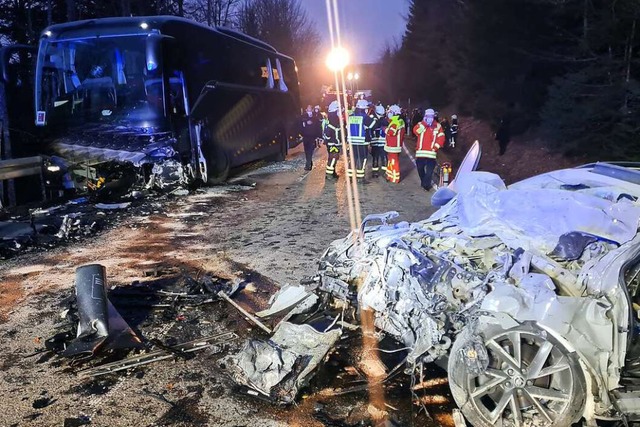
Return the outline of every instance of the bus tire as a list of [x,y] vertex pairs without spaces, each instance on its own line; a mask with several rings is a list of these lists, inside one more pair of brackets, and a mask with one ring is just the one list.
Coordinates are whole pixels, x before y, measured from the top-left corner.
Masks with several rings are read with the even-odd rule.
[[207,162],[207,185],[213,185],[220,184],[226,181],[229,175],[231,162],[229,156],[226,151],[215,145],[206,158]]
[[287,134],[284,129],[279,132],[279,138],[278,145],[279,151],[273,156],[273,160],[277,162],[281,162],[285,161],[287,155],[288,149],[288,141]]

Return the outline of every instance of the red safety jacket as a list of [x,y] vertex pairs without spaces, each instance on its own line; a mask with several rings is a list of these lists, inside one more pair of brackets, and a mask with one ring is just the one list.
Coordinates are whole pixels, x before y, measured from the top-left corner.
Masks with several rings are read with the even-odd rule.
[[435,119],[430,126],[423,120],[414,126],[413,131],[417,138],[416,149],[416,158],[436,158],[436,152],[445,144],[445,136],[443,128]]
[[401,153],[405,135],[405,124],[403,120],[398,116],[393,116],[390,120],[385,132],[386,136],[386,141],[385,145],[384,150],[389,153]]

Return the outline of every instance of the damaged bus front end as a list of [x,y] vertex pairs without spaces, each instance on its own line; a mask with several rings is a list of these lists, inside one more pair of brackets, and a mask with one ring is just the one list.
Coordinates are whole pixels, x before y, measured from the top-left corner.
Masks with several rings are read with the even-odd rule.
[[[98,187],[114,176],[143,181],[147,185],[161,188],[192,183],[225,180],[230,167],[270,155],[286,152],[288,134],[298,108],[297,81],[292,60],[279,54],[270,46],[240,34],[202,26],[186,19],[175,17],[141,17],[137,18],[109,18],[75,22],[50,26],[41,35],[36,69],[35,98],[36,125],[45,128],[50,136],[49,152],[62,169]],[[267,110],[271,101],[282,98],[281,107],[271,109],[272,113],[280,115],[268,125],[246,123]],[[263,76],[262,62],[280,66],[267,69],[282,81],[285,74],[293,83],[275,86],[273,76]],[[260,63],[232,57],[241,51],[236,45],[254,51]],[[234,80],[233,76],[246,76],[250,70],[254,80]],[[205,47],[193,46],[193,39],[200,39]],[[232,94],[222,88],[234,84]],[[295,91],[288,89],[295,84]]]

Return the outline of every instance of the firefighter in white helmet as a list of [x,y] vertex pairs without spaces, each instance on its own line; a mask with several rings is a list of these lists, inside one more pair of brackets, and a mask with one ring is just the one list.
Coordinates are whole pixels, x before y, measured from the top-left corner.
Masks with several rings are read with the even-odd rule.
[[451,117],[450,132],[450,139],[449,143],[451,147],[455,147],[458,131],[458,116],[454,113]]
[[385,116],[385,108],[381,105],[376,105],[374,112],[374,119],[375,121],[371,128],[372,136],[371,144],[372,164],[372,174],[374,178],[379,176],[380,167],[384,172],[386,172],[387,157],[384,148],[386,140],[385,136],[386,128],[388,124],[388,120]]
[[[371,138],[370,129],[373,123],[373,119],[366,113],[370,103],[363,99],[359,99],[356,104],[356,108],[355,112],[349,115],[348,120],[349,131],[348,135],[349,143],[354,155],[355,165],[355,174],[358,181],[363,183],[365,176],[365,171],[368,154],[368,150]],[[352,164],[347,170],[347,176],[352,178],[353,174]]]
[[338,101],[337,100],[330,103],[327,112],[327,118],[322,122],[323,139],[327,148],[328,154],[327,163],[325,172],[327,178],[337,178],[338,176],[336,170],[340,156],[341,138],[340,114]]
[[421,182],[421,185],[424,190],[429,191],[433,188],[432,177],[437,161],[436,160],[437,152],[445,143],[445,134],[443,128],[435,119],[435,113],[433,109],[427,109],[423,120],[414,126],[413,133],[417,137],[416,148],[416,165]]

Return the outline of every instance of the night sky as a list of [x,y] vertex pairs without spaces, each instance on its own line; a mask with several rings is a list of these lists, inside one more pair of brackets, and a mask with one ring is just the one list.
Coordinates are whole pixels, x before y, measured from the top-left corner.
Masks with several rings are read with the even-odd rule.
[[[387,42],[400,41],[406,26],[405,18],[408,12],[409,1],[405,0],[337,0],[338,4],[341,34],[343,45],[352,52],[352,62],[357,63],[370,63],[377,62]],[[323,43],[323,52],[329,51],[330,43],[330,37],[328,28],[326,6],[325,0],[302,0],[301,2],[308,12],[309,18],[315,21],[317,30],[321,34]]]

